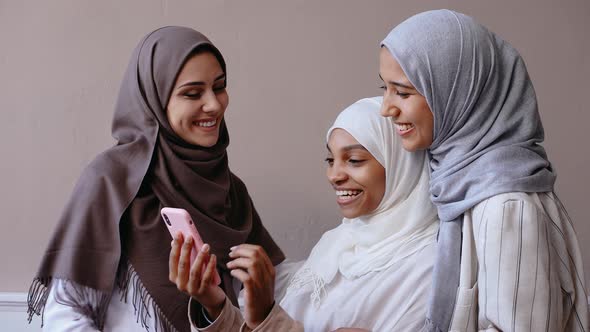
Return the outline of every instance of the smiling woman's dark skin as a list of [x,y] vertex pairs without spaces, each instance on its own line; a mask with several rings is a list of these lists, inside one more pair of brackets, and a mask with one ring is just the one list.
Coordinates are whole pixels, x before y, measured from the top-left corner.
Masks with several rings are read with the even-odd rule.
[[326,174],[337,195],[337,202],[344,217],[353,218],[368,214],[376,209],[382,199],[385,192],[385,169],[354,137],[344,130],[336,128],[332,131],[328,143],[328,156],[326,160],[328,164]]

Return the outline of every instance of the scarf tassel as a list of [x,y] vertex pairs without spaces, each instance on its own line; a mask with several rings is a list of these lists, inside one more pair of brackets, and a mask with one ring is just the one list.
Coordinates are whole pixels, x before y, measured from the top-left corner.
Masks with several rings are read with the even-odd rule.
[[[150,311],[155,313],[155,332],[177,332],[177,330],[165,316],[153,299],[130,264],[121,264],[118,271],[117,282],[120,292],[121,301],[127,302],[127,295],[131,290],[131,297],[137,322],[149,332],[148,319],[152,317]],[[95,329],[103,331],[107,313],[112,293],[107,293],[83,286],[69,280],[58,279],[63,281],[61,285],[63,293],[58,292],[55,298],[57,303],[71,307],[79,314],[90,319]],[[44,311],[53,278],[35,278],[29,289],[27,302],[28,306],[28,322],[31,323],[34,315],[41,316],[41,327],[43,327]]]
[[313,305],[316,309],[320,307],[322,299],[326,296],[325,283],[323,279],[312,271],[310,268],[306,267],[298,271],[289,282],[288,291],[300,291],[308,285],[311,285],[312,291],[310,295],[311,300]]
[[137,273],[130,264],[129,264],[119,266],[119,272],[117,277],[117,281],[120,292],[120,297],[121,301],[127,302],[127,296],[130,290],[131,294],[132,303],[138,323],[148,331],[148,319],[152,317],[150,311],[155,314],[154,320],[156,332],[177,332],[177,330],[167,318],[147,290],[143,284]]

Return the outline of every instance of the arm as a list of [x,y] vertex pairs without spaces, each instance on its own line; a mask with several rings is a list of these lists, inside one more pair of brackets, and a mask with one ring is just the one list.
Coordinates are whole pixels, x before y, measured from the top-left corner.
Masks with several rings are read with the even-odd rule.
[[240,331],[269,331],[302,332],[303,328],[302,324],[292,319],[274,300],[275,276],[275,270],[270,259],[262,247],[249,244],[243,244],[232,248],[230,255],[233,260],[226,265],[231,269],[232,275],[243,283],[244,287],[244,314],[245,322]]
[[549,324],[558,320],[555,316],[560,315],[561,287],[557,273],[553,248],[549,239],[551,230],[543,210],[527,200],[516,200],[499,201],[492,198],[479,219],[474,227],[476,247],[479,264],[478,274],[479,296],[479,329],[486,331],[538,331],[553,330],[558,327]]

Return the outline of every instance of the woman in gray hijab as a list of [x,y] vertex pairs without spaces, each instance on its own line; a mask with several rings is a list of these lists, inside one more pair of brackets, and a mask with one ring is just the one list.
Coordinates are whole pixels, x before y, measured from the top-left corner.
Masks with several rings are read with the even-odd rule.
[[159,214],[162,207],[182,208],[188,211],[212,254],[221,278],[221,290],[237,306],[237,287],[226,265],[231,247],[245,243],[260,245],[267,252],[273,265],[280,263],[285,257],[263,226],[243,182],[229,170],[227,151],[229,137],[224,117],[229,98],[226,90],[227,76],[225,62],[220,52],[204,35],[190,28],[170,26],[158,29],[145,36],[134,50],[122,83],[115,108],[112,131],[117,144],[97,156],[83,172],[66,207],[45,253],[29,293],[29,315],[44,313],[45,330],[56,331],[74,330],[95,331],[190,331],[190,324],[185,310],[190,298],[169,281],[168,261],[171,237]]
[[436,10],[417,14],[395,27],[382,42],[380,53],[380,75],[384,83],[383,116],[391,117],[406,149],[410,151],[426,149],[429,153],[431,174],[430,188],[431,198],[437,207],[441,223],[438,239],[437,257],[425,331],[589,331],[587,296],[580,249],[574,228],[563,206],[554,192],[555,172],[541,144],[544,134],[537,107],[537,100],[523,60],[513,47],[468,16],[448,10]]

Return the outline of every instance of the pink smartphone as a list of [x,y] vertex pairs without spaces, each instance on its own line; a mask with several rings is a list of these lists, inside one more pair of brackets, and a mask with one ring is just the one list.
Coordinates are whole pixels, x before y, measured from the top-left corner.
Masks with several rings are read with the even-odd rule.
[[[166,207],[161,209],[161,215],[170,233],[173,238],[179,231],[183,236],[185,240],[192,236],[194,246],[191,252],[190,263],[192,264],[196,258],[198,252],[204,244],[201,237],[196,228],[189,213],[186,210],[178,208],[172,208]],[[222,282],[216,269],[213,282],[216,286]],[[204,268],[202,272],[204,272]]]

